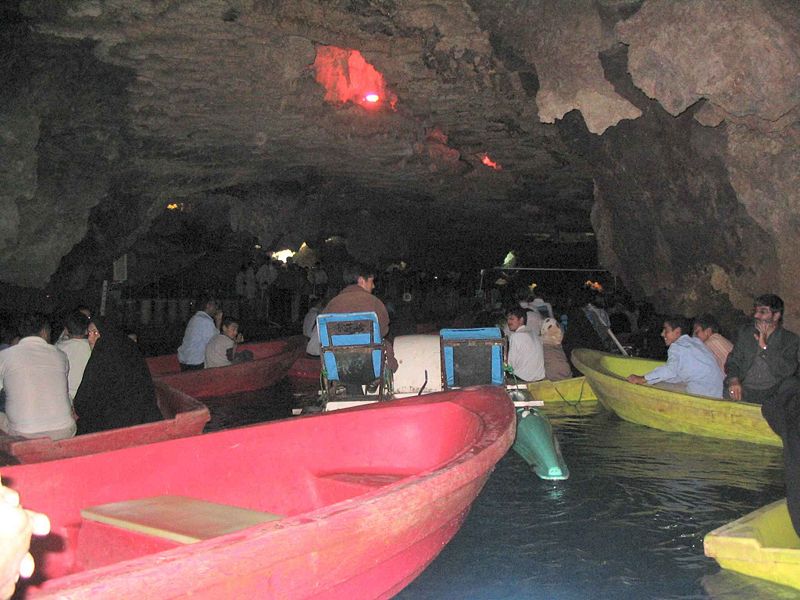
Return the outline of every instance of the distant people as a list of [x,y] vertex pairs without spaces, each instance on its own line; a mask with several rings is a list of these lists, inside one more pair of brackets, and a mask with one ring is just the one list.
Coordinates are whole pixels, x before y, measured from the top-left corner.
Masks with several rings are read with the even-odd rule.
[[303,335],[308,338],[306,349],[306,353],[312,356],[320,356],[321,350],[320,341],[316,326],[316,319],[324,307],[325,302],[325,298],[312,298],[312,303],[303,321]]
[[387,368],[393,372],[397,371],[398,363],[395,357],[392,345],[388,339],[390,321],[387,309],[382,301],[373,295],[375,274],[374,270],[363,265],[356,265],[346,268],[343,276],[344,280],[348,285],[326,305],[322,313],[376,312],[379,324],[381,335],[384,341],[387,355]]
[[662,382],[679,386],[690,394],[722,398],[724,376],[713,354],[699,339],[691,337],[686,333],[690,331],[689,321],[683,317],[675,316],[664,320],[661,335],[668,349],[667,363],[651,371],[643,376],[631,375],[626,378],[628,382],[638,384],[654,384]]
[[753,322],[740,329],[735,343],[726,363],[727,378],[725,383],[732,400],[763,404],[770,399],[781,405],[797,391],[798,350],[800,343],[798,336],[782,326],[784,307],[783,299],[773,294],[765,294],[754,299]]
[[733,345],[730,341],[719,333],[720,329],[719,325],[715,317],[710,314],[705,314],[695,318],[693,325],[693,336],[701,340],[714,355],[723,373],[725,372],[725,364],[732,349]]
[[525,309],[527,313],[526,318],[526,325],[533,335],[539,335],[544,318],[539,309],[539,305],[536,300],[543,304],[542,298],[536,298],[531,294],[527,293],[527,287],[518,294],[519,299],[518,304],[521,308]]
[[74,437],[76,426],[68,391],[68,360],[65,354],[50,344],[51,327],[45,315],[38,313],[25,315],[20,321],[18,327],[21,338],[16,345],[0,352],[0,387],[6,391],[6,401],[5,412],[0,413],[0,429],[11,435],[16,435],[28,438],[47,437],[56,440]]
[[219,308],[219,303],[214,297],[206,296],[200,299],[196,306],[200,309],[192,316],[187,325],[181,346],[177,349],[177,354],[180,365],[181,371],[204,369],[206,345],[214,336],[218,335],[223,316]]
[[92,354],[85,368],[83,379],[74,400],[74,407],[78,417],[78,435],[144,424],[164,419],[157,405],[154,385],[147,365],[137,346],[119,330],[103,320],[95,317],[88,325],[89,343],[92,347]]
[[259,268],[256,274],[257,285],[259,290],[259,302],[260,308],[259,312],[264,319],[269,320],[270,316],[271,296],[273,291],[273,287],[279,275],[279,269],[272,259],[268,258]]
[[247,309],[251,315],[256,310],[256,302],[258,287],[255,265],[253,261],[250,261],[246,267],[244,277],[244,289]]
[[237,320],[231,317],[224,317],[221,326],[221,332],[210,340],[205,351],[205,368],[213,368],[229,366],[235,364],[252,360],[253,356],[252,352],[248,350],[237,353],[236,351],[237,345],[244,341],[243,335],[239,331],[239,324]]
[[67,333],[67,338],[56,343],[54,346],[66,354],[69,364],[68,384],[70,401],[74,399],[83,376],[85,368],[91,354],[91,348],[88,341],[88,332],[89,318],[83,313],[76,310],[68,316],[65,325],[65,329]]
[[312,286],[312,294],[316,296],[321,296],[326,293],[328,282],[328,277],[326,272],[319,261],[316,261],[309,271],[307,276],[309,282]]
[[543,345],[540,335],[531,331],[527,323],[527,311],[521,307],[510,309],[506,314],[506,319],[509,331],[508,338],[509,344],[508,348],[507,363],[513,370],[514,375],[519,379],[529,382],[545,379],[546,374],[545,370]]
[[544,367],[545,367],[546,379],[553,381],[563,380],[572,377],[572,373],[570,365],[562,348],[561,344],[563,337],[563,333],[559,324],[554,318],[549,317],[544,320],[540,333],[543,345]]

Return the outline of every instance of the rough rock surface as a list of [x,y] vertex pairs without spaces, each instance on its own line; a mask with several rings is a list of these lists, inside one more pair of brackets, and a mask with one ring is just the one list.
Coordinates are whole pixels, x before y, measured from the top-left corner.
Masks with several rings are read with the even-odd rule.
[[[0,127],[0,281],[24,285],[93,286],[106,275],[114,257],[129,251],[139,284],[169,275],[157,258],[169,240],[175,269],[189,265],[204,251],[176,237],[165,205],[175,202],[202,235],[216,235],[213,252],[225,252],[236,237],[256,240],[268,248],[344,235],[352,254],[370,260],[411,259],[455,268],[495,263],[505,252],[563,232],[589,233],[593,223],[603,264],[615,271],[638,296],[656,301],[657,309],[683,311],[746,309],[752,295],[770,289],[789,301],[791,319],[800,314],[798,218],[798,123],[800,92],[800,6],[789,0],[714,1],[620,0],[568,3],[552,0],[452,0],[435,2],[380,0],[63,0],[21,0],[2,7]],[[319,47],[355,48],[382,76],[397,105],[376,107],[328,101],[313,67]],[[530,253],[542,257],[548,241]]]

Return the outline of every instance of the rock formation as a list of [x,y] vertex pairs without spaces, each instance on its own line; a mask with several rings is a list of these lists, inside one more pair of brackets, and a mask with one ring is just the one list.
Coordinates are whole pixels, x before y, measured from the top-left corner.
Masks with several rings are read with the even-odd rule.
[[[131,258],[131,276],[140,286],[170,274],[158,256],[170,251],[175,270],[191,263],[198,253],[168,236],[171,203],[207,237],[206,251],[223,252],[242,237],[270,248],[344,235],[351,254],[373,261],[407,260],[455,268],[496,264],[510,247],[531,246],[538,257],[561,232],[596,234],[601,263],[619,275],[631,291],[665,311],[748,310],[752,295],[768,290],[784,295],[791,323],[800,320],[798,213],[798,138],[800,134],[800,7],[790,0],[687,0],[600,0],[572,3],[555,0],[457,0],[433,2],[382,0],[118,0],[20,0],[3,7],[0,124],[0,280],[7,284],[82,288],[107,277],[112,260],[126,251]],[[330,92],[331,80],[353,92],[349,97]],[[364,81],[383,81],[373,101]],[[322,77],[320,68],[340,69],[334,79]],[[360,79],[372,69],[383,79]]]

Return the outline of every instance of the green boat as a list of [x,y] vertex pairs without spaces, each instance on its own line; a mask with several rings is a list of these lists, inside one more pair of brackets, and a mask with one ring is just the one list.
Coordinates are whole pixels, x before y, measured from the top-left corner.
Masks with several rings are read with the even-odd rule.
[[558,441],[554,434],[548,418],[534,407],[527,408],[517,408],[517,432],[513,448],[532,468],[536,475],[545,480],[566,480],[569,476],[569,470],[563,458]]

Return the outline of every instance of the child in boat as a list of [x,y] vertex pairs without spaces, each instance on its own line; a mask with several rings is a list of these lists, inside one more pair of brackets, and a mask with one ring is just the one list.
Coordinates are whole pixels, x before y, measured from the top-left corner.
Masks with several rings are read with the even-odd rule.
[[687,333],[691,331],[688,320],[683,317],[675,316],[664,320],[661,336],[668,347],[668,359],[666,364],[651,371],[643,376],[631,375],[627,377],[628,382],[639,384],[653,384],[661,382],[673,384],[685,385],[687,393],[718,398],[722,398],[724,376],[713,354],[699,339],[690,337]]
[[239,333],[239,325],[237,321],[231,317],[224,317],[221,328],[221,333],[212,338],[206,347],[205,354],[205,368],[212,368],[228,366],[253,359],[252,352],[247,350],[237,353],[236,346],[244,341],[241,333]]

